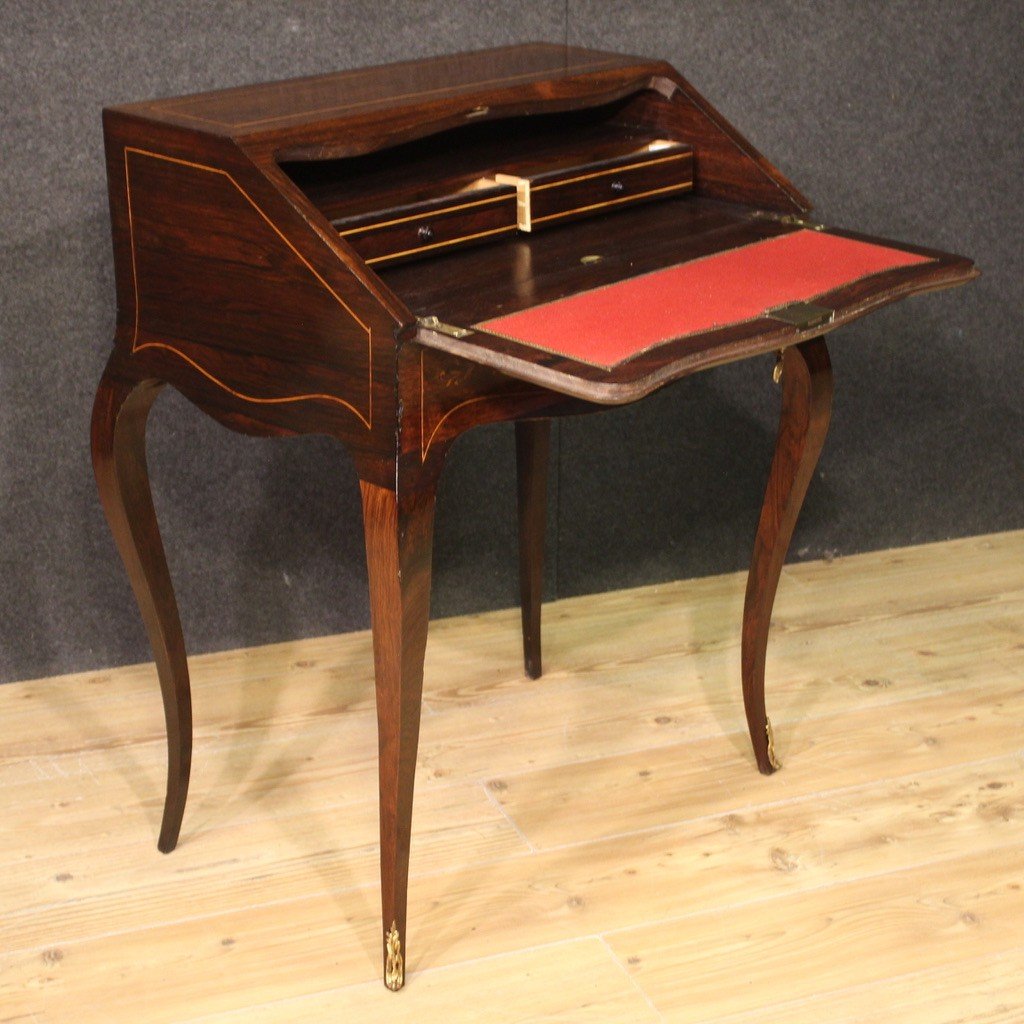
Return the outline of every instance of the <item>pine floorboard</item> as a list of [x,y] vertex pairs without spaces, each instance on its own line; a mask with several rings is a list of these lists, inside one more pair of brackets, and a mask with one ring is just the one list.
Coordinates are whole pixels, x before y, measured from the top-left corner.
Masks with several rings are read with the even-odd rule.
[[1024,1012],[1024,531],[787,566],[780,587],[768,657],[768,701],[784,770],[767,779],[757,774],[747,742],[738,682],[743,576],[735,574],[562,601],[545,606],[545,676],[533,682],[521,673],[517,611],[434,621],[428,647],[414,827],[407,988],[393,996],[378,981],[375,722],[370,641],[366,632],[192,658],[196,726],[193,784],[179,848],[169,857],[156,852],[165,756],[159,693],[150,664],[0,686],[0,1024],[327,1021],[581,1021],[828,1024],[1022,1024]]

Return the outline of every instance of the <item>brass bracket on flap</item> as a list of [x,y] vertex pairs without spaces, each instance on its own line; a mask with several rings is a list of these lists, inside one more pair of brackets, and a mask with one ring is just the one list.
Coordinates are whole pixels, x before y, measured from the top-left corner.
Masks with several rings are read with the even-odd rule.
[[441,321],[435,316],[417,317],[417,323],[419,327],[446,335],[453,338],[460,339],[465,337],[473,333],[472,329],[452,325]]
[[802,331],[831,323],[835,315],[835,309],[809,302],[793,302],[764,312],[767,317],[782,321],[793,326]]
[[820,231],[827,230],[827,225],[792,213],[782,214],[771,211],[755,210],[749,215],[752,219],[769,220],[782,224],[804,228],[809,230]]

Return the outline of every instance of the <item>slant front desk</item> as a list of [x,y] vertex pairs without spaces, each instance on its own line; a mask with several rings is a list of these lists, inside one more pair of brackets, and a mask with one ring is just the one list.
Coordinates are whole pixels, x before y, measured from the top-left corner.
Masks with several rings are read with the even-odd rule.
[[403,985],[410,829],[430,586],[435,488],[445,456],[457,435],[480,423],[516,421],[523,638],[527,673],[539,675],[543,531],[550,418],[634,401],[687,374],[733,360],[775,352],[782,393],[780,429],[755,542],[742,624],[742,691],[757,764],[764,774],[776,769],[764,697],[765,654],[772,603],[791,534],[826,433],[833,385],[824,334],[894,299],[967,281],[977,273],[966,258],[825,227],[808,219],[809,202],[664,62],[546,44],[531,44],[107,109],[104,121],[118,298],[117,338],[96,397],[91,444],[101,498],[146,623],[159,674],[168,726],[169,774],[159,848],[169,852],[177,842],[185,804],[191,753],[191,711],[185,646],[154,512],[145,462],[146,415],[165,382],[228,427],[256,435],[327,434],[341,440],[355,461],[361,483],[371,602],[379,736],[383,980],[394,990]]

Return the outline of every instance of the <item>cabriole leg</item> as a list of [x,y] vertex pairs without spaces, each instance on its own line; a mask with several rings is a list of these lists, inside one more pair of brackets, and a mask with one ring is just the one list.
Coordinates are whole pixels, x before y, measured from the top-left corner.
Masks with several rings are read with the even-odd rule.
[[772,609],[780,575],[800,510],[820,454],[829,424],[833,386],[830,362],[825,341],[819,338],[787,348],[781,358],[782,405],[777,439],[756,536],[745,596],[742,637],[742,681],[746,716],[759,771],[769,775],[779,767],[775,756],[771,723],[766,715],[764,688],[766,649]]
[[113,356],[103,375],[95,399],[92,421],[92,460],[102,505],[135,594],[153,652],[161,688],[167,730],[168,764],[166,796],[158,847],[164,854],[174,849],[178,839],[188,791],[192,743],[191,695],[185,647],[175,598],[153,505],[146,460],[145,435],[149,410],[163,385],[156,380],[136,380],[119,373]]
[[363,481],[361,485],[367,553],[377,700],[379,752],[381,870],[384,980],[388,988],[396,992],[404,984],[404,962],[406,955],[406,915],[412,807],[421,705],[424,656],[428,628],[435,485],[401,497],[391,490]]
[[541,650],[541,611],[543,584],[548,469],[550,448],[551,420],[520,420],[515,424],[516,440],[519,550],[519,568],[524,659],[526,673],[531,678],[538,678],[542,673]]

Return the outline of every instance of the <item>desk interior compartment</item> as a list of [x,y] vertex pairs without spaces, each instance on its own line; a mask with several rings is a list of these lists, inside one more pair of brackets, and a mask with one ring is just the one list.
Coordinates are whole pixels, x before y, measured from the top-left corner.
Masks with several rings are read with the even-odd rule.
[[543,224],[601,212],[647,199],[686,192],[693,188],[693,150],[691,146],[652,135],[632,135],[625,138],[615,132],[587,139],[587,145],[564,152],[518,161],[496,174],[496,181],[516,186],[518,225],[522,231],[531,231]]
[[597,215],[645,200],[684,194],[694,186],[693,148],[684,142],[620,116],[627,100],[573,111],[510,117],[469,123],[351,157],[284,162],[282,167],[365,262],[381,266],[444,253],[452,248],[499,240],[502,236],[593,214]]

